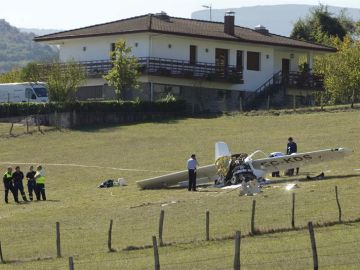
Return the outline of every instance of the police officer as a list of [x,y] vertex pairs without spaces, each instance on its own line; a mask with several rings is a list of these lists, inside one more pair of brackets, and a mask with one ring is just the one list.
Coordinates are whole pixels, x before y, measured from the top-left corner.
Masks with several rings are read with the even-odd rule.
[[36,199],[39,200],[41,199],[45,201],[46,200],[45,187],[45,174],[41,165],[40,164],[37,168],[35,175],[35,179],[36,183],[35,191]]
[[189,176],[189,180],[188,189],[190,191],[196,191],[196,169],[198,165],[195,154],[192,154],[190,159],[187,162],[187,167]]
[[35,192],[36,183],[35,179],[35,175],[36,173],[33,166],[30,166],[29,171],[26,175],[27,180],[28,180],[27,184],[28,188],[29,198],[32,202],[33,200],[33,192]]
[[23,184],[24,175],[22,171],[21,171],[19,166],[16,166],[15,171],[12,176],[13,178],[14,192],[18,197],[18,192],[19,190],[24,201],[28,201],[25,194]]
[[13,180],[12,173],[12,168],[10,167],[8,167],[6,172],[3,177],[3,180],[5,192],[5,203],[8,203],[8,196],[9,190],[11,191],[14,197],[15,202],[18,203],[19,203],[17,195],[18,194],[14,192],[14,188],[12,180]]

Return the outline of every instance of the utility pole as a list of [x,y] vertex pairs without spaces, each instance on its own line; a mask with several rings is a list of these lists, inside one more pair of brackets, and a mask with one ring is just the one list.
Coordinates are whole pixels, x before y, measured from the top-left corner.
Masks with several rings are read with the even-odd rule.
[[210,21],[212,21],[212,4],[208,4],[210,5],[203,5],[201,6],[207,9],[209,9]]

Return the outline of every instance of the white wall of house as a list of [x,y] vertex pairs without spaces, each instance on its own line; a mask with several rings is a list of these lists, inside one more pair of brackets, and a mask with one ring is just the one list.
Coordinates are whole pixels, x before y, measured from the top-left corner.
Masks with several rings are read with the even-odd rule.
[[275,73],[281,70],[282,68],[282,59],[289,59],[290,61],[290,71],[298,71],[299,69],[298,64],[299,66],[299,58],[304,54],[303,52],[299,50],[299,51],[283,49],[284,50],[276,49],[274,53],[274,71]]
[[60,61],[66,61],[72,59],[76,61],[87,61],[102,60],[106,60],[110,59],[111,44],[115,42],[119,39],[126,40],[128,46],[131,46],[133,54],[138,57],[147,57],[149,53],[149,41],[148,34],[135,34],[137,35],[106,36],[75,39],[70,39],[61,41],[60,46]]
[[[270,46],[251,44],[243,44],[236,42],[195,38],[176,36],[163,34],[158,35],[154,34],[151,38],[151,56],[155,57],[176,59],[188,61],[190,56],[190,45],[194,45],[197,46],[197,62],[211,63],[215,63],[215,54],[216,48],[225,49],[229,49],[229,65],[236,65],[236,54],[237,50],[243,51],[244,84],[232,85],[228,85],[227,89],[247,91],[252,91],[254,90],[268,79],[273,73],[274,49]],[[260,52],[260,71],[252,71],[246,69],[246,51]]]
[[[151,33],[137,33],[132,34],[113,36],[107,36],[73,39],[63,40],[55,43],[60,44],[60,61],[66,61],[72,59],[76,61],[85,61],[108,60],[112,43],[119,39],[123,39],[127,41],[128,46],[131,46],[133,54],[137,57],[156,57],[183,60],[188,61],[190,57],[190,45],[197,45],[197,62],[211,63],[215,63],[215,52],[216,48],[229,49],[229,65],[236,65],[236,53],[238,50],[243,51],[243,72],[244,84],[221,84],[223,89],[247,91],[254,91],[273,75],[281,69],[283,58],[290,59],[290,71],[298,71],[299,56],[305,55],[309,51],[277,47],[267,45],[243,43],[227,41],[197,38],[163,34]],[[260,52],[260,71],[247,70],[247,51]],[[157,83],[155,75],[151,77],[152,82]],[[188,86],[189,82],[183,84]],[[171,80],[170,78],[165,80]]]

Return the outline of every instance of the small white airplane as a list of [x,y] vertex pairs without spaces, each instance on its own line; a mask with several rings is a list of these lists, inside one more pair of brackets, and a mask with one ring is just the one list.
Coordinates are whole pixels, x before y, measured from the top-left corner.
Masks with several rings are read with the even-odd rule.
[[[226,143],[218,141],[215,145],[215,164],[199,167],[197,170],[197,177],[198,183],[210,182],[215,180],[219,183],[228,184],[237,184],[243,181],[247,182],[251,180],[262,180],[266,174],[274,172],[296,168],[342,158],[352,153],[352,149],[342,148],[336,148],[296,154],[274,157],[270,157],[263,152],[259,150],[249,155],[245,154],[232,155]],[[141,189],[151,189],[175,186],[182,182],[187,181],[188,177],[188,171],[185,170],[147,179],[136,182]],[[255,155],[260,154],[264,154],[264,158],[254,159]]]

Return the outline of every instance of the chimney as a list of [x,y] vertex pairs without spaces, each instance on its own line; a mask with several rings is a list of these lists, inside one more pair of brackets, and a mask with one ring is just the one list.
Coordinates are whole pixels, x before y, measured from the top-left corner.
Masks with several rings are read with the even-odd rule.
[[261,25],[257,25],[254,29],[255,31],[264,35],[269,35],[269,30],[264,26],[260,24]]
[[229,11],[225,13],[224,22],[224,31],[225,33],[230,35],[234,35],[235,23],[235,12]]

